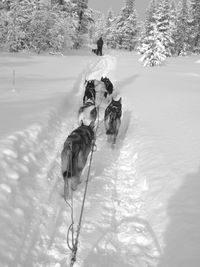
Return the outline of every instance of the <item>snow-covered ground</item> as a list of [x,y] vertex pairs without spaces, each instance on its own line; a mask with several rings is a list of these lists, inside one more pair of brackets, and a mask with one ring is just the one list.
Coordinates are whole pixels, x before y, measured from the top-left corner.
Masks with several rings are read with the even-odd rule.
[[[102,57],[97,57],[85,52],[70,55],[60,56],[45,55],[41,56],[1,54],[0,71],[0,120],[1,124],[0,133],[0,210],[0,266],[7,267],[51,267],[60,267],[69,266],[70,252],[67,245],[67,231],[71,221],[70,210],[62,198],[63,188],[63,181],[60,174],[60,154],[65,138],[77,125],[77,111],[82,98],[84,80],[90,78],[99,78],[106,75],[113,81],[115,89],[115,98],[122,97],[123,111],[122,123],[116,146],[112,148],[107,144],[103,124],[99,128],[97,142],[97,150],[94,154],[76,261],[74,266],[93,267],[155,267],[200,267],[200,228],[200,193],[200,128],[199,124],[200,112],[200,56],[182,57],[169,59],[164,66],[155,68],[143,68],[138,61],[139,56],[133,53],[121,52],[112,52]],[[78,221],[87,171],[87,167],[82,176],[83,181],[74,195],[75,223]]]

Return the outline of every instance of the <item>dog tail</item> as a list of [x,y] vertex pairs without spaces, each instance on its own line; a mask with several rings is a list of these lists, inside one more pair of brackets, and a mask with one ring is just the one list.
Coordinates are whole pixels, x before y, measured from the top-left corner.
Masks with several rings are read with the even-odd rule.
[[120,123],[118,118],[116,118],[116,114],[112,113],[114,114],[111,114],[111,115],[108,122],[108,127],[106,131],[106,134],[109,135],[113,135],[117,134],[119,126]]

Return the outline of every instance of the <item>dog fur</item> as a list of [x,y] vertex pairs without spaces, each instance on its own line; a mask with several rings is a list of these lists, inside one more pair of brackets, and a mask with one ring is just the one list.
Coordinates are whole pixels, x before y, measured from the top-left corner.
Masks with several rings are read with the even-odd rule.
[[104,123],[106,130],[106,134],[109,142],[113,143],[114,144],[116,143],[116,139],[118,134],[121,123],[122,109],[121,98],[118,100],[117,101],[112,98],[112,100],[108,106],[105,111],[104,118]]
[[95,80],[88,80],[90,81],[86,81],[86,85],[83,99],[83,104],[87,103],[86,102],[86,101],[91,100],[93,102],[95,102],[96,96],[95,85],[94,81],[95,83]]
[[83,122],[84,125],[90,125],[91,122],[95,123],[98,114],[98,110],[96,106],[94,101],[90,99],[88,99],[87,102],[80,107],[78,113],[78,122],[80,126]]
[[63,149],[61,153],[61,166],[62,174],[64,181],[64,198],[67,199],[71,194],[71,190],[75,191],[78,185],[81,181],[80,180],[81,174],[86,164],[88,156],[91,151],[94,138],[94,125],[92,122],[89,126],[83,125],[83,124],[72,132],[67,138],[64,144]]
[[97,49],[92,49],[92,52],[97,55]]
[[105,84],[107,94],[111,95],[113,92],[113,85],[109,78],[105,77],[103,77],[105,78],[101,77],[101,81]]
[[104,101],[107,99],[107,101],[110,101],[108,97],[109,96],[113,93],[113,85],[109,78],[105,77],[101,77],[101,80],[97,80],[97,79],[86,81],[86,85],[83,99],[83,103],[84,103],[89,99],[94,100],[96,105],[98,106],[99,105]]

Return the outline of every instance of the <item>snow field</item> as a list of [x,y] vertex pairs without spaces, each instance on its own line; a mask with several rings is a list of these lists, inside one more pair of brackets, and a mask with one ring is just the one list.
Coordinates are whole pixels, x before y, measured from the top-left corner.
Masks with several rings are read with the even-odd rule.
[[[63,252],[67,250],[65,235],[63,240],[63,233],[66,228],[67,222],[62,223],[66,216],[69,218],[69,214],[59,195],[55,199],[55,195],[62,192],[62,181],[60,178],[60,154],[64,140],[71,130],[77,126],[75,111],[78,106],[78,99],[71,96],[72,103],[77,102],[72,113],[72,119],[65,119],[65,112],[70,113],[66,108],[64,102],[59,111],[55,113],[52,111],[46,124],[39,123],[31,126],[23,131],[19,131],[2,140],[1,143],[1,178],[0,190],[2,191],[1,198],[3,203],[1,215],[3,219],[4,231],[1,253],[4,264],[8,263],[10,267],[17,262],[18,266],[39,266],[41,261],[42,266],[55,260],[61,259],[66,256]],[[113,65],[113,60],[109,60],[109,55],[105,59],[96,64],[97,73],[103,68],[102,75],[106,75]],[[12,222],[11,217],[18,217],[17,223],[9,225],[7,221]],[[80,89],[84,74],[78,82]],[[10,231],[12,233],[10,237],[5,234]],[[57,249],[57,239],[60,241]],[[6,244],[12,244],[8,248]],[[16,242],[11,242],[13,238]],[[58,238],[60,234],[62,238]],[[57,205],[54,204],[57,200]],[[60,225],[54,226],[58,223]],[[55,241],[53,239],[55,234]]]
[[[46,121],[40,121],[23,130],[13,133],[0,141],[1,152],[0,213],[1,238],[0,245],[0,260],[2,266],[54,266],[61,267],[68,266],[70,255],[66,240],[67,229],[71,222],[69,208],[63,200],[63,183],[60,173],[60,154],[63,143],[70,132],[77,127],[77,111],[82,99],[85,77],[100,78],[103,74],[109,77],[114,84],[116,98],[122,96],[123,117],[116,146],[108,145],[102,120],[97,135],[97,150],[94,154],[79,243],[76,266],[81,267],[113,267],[144,267],[148,266],[171,267],[198,267],[199,233],[198,228],[200,215],[198,211],[199,201],[198,189],[199,185],[199,127],[198,123],[199,107],[199,77],[187,73],[199,73],[197,56],[170,59],[166,66],[148,70],[139,66],[136,54],[122,53],[113,53],[99,59],[97,62],[86,65],[82,75],[76,78],[73,90],[68,91],[61,105],[49,114]],[[76,225],[78,221],[87,171],[87,166],[83,173],[82,182],[74,195],[75,219]],[[103,118],[103,106],[99,117]]]

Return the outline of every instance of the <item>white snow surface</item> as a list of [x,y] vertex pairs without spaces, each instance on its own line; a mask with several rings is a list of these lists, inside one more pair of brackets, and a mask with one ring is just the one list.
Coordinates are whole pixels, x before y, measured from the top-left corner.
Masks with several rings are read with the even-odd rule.
[[[63,182],[60,172],[60,155],[64,141],[70,132],[77,127],[77,112],[82,100],[85,79],[99,79],[103,76],[108,76],[114,84],[114,98],[122,97],[123,113],[122,123],[116,145],[112,148],[107,142],[102,122],[97,134],[97,150],[94,154],[90,176],[76,261],[74,267],[200,267],[200,209],[200,123],[200,70],[199,66],[200,56],[169,58],[163,67],[143,68],[138,61],[139,56],[134,53],[124,52],[112,52],[102,57],[96,57],[83,51],[62,56],[39,56],[1,53],[0,72],[0,120],[1,124],[0,141],[0,267],[61,267],[70,266],[71,253],[67,245],[67,231],[71,221],[70,209],[63,200]],[[82,175],[82,183],[74,194],[74,213],[76,227],[78,222],[88,167],[88,163]]]

